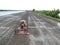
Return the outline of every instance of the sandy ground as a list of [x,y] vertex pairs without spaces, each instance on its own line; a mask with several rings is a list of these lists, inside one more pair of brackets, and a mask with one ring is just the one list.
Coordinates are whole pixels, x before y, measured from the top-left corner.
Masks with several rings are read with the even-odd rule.
[[[18,23],[19,22],[19,20],[25,19],[27,21],[28,24],[28,30],[30,34],[29,35],[14,35],[13,38],[11,39],[7,45],[60,45],[60,27],[57,25],[57,22],[54,21],[50,19],[48,19],[47,17],[44,16],[41,16],[41,15],[36,15],[31,12],[25,12],[25,13],[21,13],[21,14],[19,13],[20,14],[10,15],[11,16],[3,17],[2,19],[0,19],[0,25],[1,27],[7,27],[6,29],[9,27],[9,28],[11,28],[11,25],[13,27],[16,23],[17,25],[20,24]],[[18,24],[17,23],[18,23]]]

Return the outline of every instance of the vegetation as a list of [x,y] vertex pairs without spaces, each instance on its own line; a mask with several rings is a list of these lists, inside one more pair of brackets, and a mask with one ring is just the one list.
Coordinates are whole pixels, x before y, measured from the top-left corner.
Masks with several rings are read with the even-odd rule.
[[0,9],[0,11],[19,11],[17,10],[4,10]]
[[52,10],[45,10],[39,11],[35,11],[35,13],[37,13],[48,16],[48,17],[53,18],[56,20],[59,20],[60,22],[60,16],[58,15],[60,12],[60,10],[59,9],[55,10],[56,9]]
[[49,16],[56,18],[60,18],[58,15],[60,13],[59,9],[55,10],[56,9],[49,11],[44,11],[46,10],[41,11],[41,13],[46,15]]
[[32,10],[35,11],[35,9]]

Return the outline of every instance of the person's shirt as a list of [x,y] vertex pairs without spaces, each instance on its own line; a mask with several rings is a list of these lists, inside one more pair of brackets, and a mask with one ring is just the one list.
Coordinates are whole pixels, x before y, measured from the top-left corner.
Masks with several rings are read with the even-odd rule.
[[20,22],[20,26],[22,24],[25,26],[27,26],[27,24],[26,20],[21,20]]
[[26,22],[26,20],[22,20],[19,22]]

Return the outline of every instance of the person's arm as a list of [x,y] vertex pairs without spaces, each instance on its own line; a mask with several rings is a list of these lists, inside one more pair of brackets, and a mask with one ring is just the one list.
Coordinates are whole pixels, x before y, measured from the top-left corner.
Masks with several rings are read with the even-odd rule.
[[25,21],[25,26],[27,26],[27,23]]

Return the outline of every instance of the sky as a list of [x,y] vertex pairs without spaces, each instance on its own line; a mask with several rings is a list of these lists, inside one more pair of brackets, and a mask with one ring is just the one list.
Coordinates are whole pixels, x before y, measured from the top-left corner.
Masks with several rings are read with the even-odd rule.
[[60,5],[58,4],[60,4],[60,0],[0,0],[0,9],[5,9],[9,10],[7,9],[12,10],[30,10],[34,9],[39,10],[53,10],[55,8],[56,9],[60,9]]

